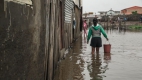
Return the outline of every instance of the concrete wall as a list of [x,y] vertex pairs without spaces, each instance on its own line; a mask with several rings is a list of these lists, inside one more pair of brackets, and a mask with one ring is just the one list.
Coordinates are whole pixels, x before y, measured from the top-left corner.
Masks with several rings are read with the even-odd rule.
[[131,9],[127,9],[126,15],[128,12],[128,14],[132,14],[133,11],[137,11],[138,14],[142,14],[142,8],[138,8],[134,9],[133,8]]
[[78,6],[75,6],[75,14],[76,24],[77,28],[76,26],[75,31],[74,35],[75,33],[75,38],[78,38],[80,34],[81,31],[80,30],[81,27],[79,26],[81,26],[80,23],[81,20],[80,20],[82,16],[81,13],[80,8],[79,10]]
[[[40,9],[44,9],[44,5],[40,5],[45,3],[42,1],[37,0],[33,0],[33,8],[30,7],[32,6],[23,5],[13,2],[7,2],[6,4],[7,6],[6,11],[5,13],[3,9],[0,9],[0,16],[1,14],[0,23],[0,62],[1,60],[0,65],[0,80],[44,80],[45,76],[44,74],[45,70],[44,68],[45,52],[45,27],[45,17],[44,12]],[[0,2],[0,6],[2,4],[3,6],[3,2]],[[7,17],[4,16],[6,15]]]
[[76,6],[77,4],[78,7],[82,7],[83,5],[83,1],[81,0],[73,0]]
[[[0,80],[52,80],[54,75],[55,70],[58,64],[59,60],[61,60],[64,54],[65,50],[69,48],[70,44],[71,42],[72,44],[72,23],[68,24],[64,23],[64,0],[32,0],[31,4],[27,4],[27,2],[20,2],[20,0],[13,0],[7,1],[1,0],[0,3]],[[75,33],[76,37],[75,36],[76,39],[80,32],[80,9],[76,6],[75,10],[76,16],[77,25]],[[62,47],[60,46],[62,41],[63,42]]]
[[121,11],[122,14],[129,15],[133,13],[131,12],[137,11],[138,14],[142,14],[142,8],[140,7],[136,8],[130,8],[122,10]]

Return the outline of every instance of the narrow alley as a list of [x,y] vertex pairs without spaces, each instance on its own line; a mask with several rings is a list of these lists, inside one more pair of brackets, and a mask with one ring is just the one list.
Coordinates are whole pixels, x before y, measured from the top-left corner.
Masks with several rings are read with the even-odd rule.
[[[111,1],[103,0],[0,0],[0,80],[142,80],[142,42],[142,0],[109,0]],[[90,40],[88,45],[87,37],[93,36],[92,45],[98,49],[102,44],[111,44],[111,53],[104,53],[103,45],[100,49],[99,54],[91,54]],[[89,35],[87,29],[93,26],[95,30],[89,30]],[[87,34],[84,37],[84,31]],[[105,34],[104,30],[106,31],[107,35]],[[101,40],[100,36],[102,37],[102,42]],[[100,24],[100,26],[96,25]],[[104,39],[103,34],[105,37]]]

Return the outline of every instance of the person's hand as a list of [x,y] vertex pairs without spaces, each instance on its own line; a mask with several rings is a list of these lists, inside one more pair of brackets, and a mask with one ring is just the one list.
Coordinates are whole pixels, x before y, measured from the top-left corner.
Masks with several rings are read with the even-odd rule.
[[107,41],[110,39],[106,38]]

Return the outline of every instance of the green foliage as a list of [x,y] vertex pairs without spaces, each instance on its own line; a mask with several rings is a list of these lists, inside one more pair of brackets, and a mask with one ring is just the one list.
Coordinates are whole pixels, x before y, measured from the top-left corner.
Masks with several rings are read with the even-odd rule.
[[138,14],[137,11],[132,11],[133,16],[134,15],[137,15]]
[[130,26],[129,29],[142,29],[142,26]]

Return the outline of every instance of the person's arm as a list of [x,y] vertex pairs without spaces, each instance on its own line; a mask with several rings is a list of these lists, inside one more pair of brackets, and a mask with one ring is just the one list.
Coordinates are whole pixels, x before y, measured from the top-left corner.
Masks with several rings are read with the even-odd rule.
[[101,32],[106,39],[108,40],[107,34],[106,33],[102,27],[102,25],[100,29],[101,31]]
[[87,39],[87,43],[88,43],[91,37],[92,33],[92,31],[90,27],[89,29]]

